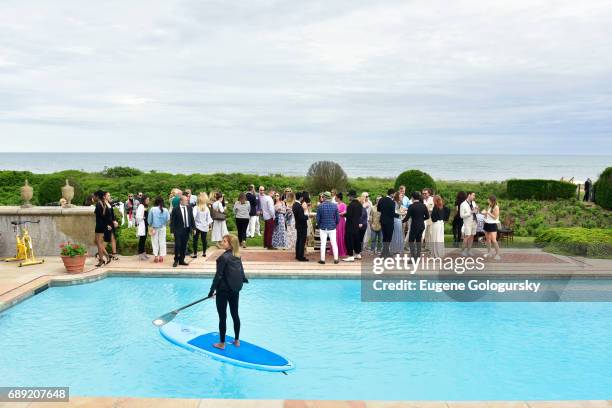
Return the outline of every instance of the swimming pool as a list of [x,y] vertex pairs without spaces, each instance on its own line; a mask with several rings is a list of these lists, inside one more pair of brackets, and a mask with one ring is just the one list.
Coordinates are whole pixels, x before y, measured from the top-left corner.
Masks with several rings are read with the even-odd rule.
[[[587,399],[612,399],[612,303],[361,303],[359,280],[252,279],[241,295],[242,338],[267,347],[293,360],[298,368],[287,375],[249,370],[217,362],[172,345],[161,337],[150,321],[159,315],[207,294],[211,279],[159,278],[109,278],[88,285],[53,287],[0,314],[0,386],[71,386],[71,395],[92,396],[187,397],[207,398],[468,400]],[[180,314],[175,321],[216,330],[217,318],[213,303],[204,303]]]

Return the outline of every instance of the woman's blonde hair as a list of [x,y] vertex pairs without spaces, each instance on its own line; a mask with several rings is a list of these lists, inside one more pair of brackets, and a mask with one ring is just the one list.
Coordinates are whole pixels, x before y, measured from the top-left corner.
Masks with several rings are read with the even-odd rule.
[[177,195],[180,190],[181,189],[176,188],[172,188],[170,193],[169,198],[171,200]]
[[296,200],[295,199],[295,193],[291,192],[288,192],[286,196],[286,205],[289,207],[291,207]]
[[207,207],[208,201],[208,195],[204,192],[200,192],[198,196],[198,202],[197,200],[198,208],[200,211],[204,211],[208,210],[208,205]]
[[228,234],[223,237],[229,243],[231,247],[232,253],[235,257],[240,257],[240,244],[238,239],[236,235],[230,234]]

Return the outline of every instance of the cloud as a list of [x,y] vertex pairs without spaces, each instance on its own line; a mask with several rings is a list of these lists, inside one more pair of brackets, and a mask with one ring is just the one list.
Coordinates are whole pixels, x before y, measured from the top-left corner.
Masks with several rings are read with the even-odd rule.
[[5,151],[20,150],[23,140],[31,140],[40,151],[84,151],[105,149],[109,138],[119,141],[122,150],[176,151],[181,150],[228,151],[286,151],[300,148],[286,141],[305,140],[306,151],[496,153],[611,153],[612,107],[612,11],[607,1],[589,0],[583,2],[530,0],[490,3],[475,0],[439,1],[325,1],[291,2],[268,0],[238,2],[182,0],[121,2],[113,0],[92,6],[73,0],[53,4],[40,0],[25,2],[9,0],[2,3],[0,17],[0,131]]

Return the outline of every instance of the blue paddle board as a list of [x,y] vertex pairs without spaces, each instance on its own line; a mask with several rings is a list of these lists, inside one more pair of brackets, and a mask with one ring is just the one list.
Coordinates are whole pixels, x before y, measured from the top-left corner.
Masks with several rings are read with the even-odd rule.
[[275,372],[285,372],[294,369],[295,365],[289,360],[273,352],[248,342],[241,340],[239,348],[231,344],[234,339],[230,336],[226,336],[226,347],[224,351],[212,346],[219,341],[219,332],[208,332],[202,329],[183,325],[174,322],[170,322],[159,328],[160,334],[171,343],[191,351],[201,353],[216,360],[246,368]]

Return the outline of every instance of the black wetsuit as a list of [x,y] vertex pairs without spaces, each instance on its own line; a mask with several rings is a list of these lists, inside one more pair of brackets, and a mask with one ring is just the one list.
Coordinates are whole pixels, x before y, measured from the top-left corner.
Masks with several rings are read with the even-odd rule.
[[220,342],[225,342],[227,311],[227,305],[229,304],[234,327],[235,340],[239,339],[240,325],[240,320],[238,312],[239,298],[239,293],[242,287],[243,283],[249,283],[245,275],[241,259],[233,255],[231,250],[227,250],[216,260],[216,273],[210,289],[209,296],[216,292],[216,305],[219,317],[219,324]]

